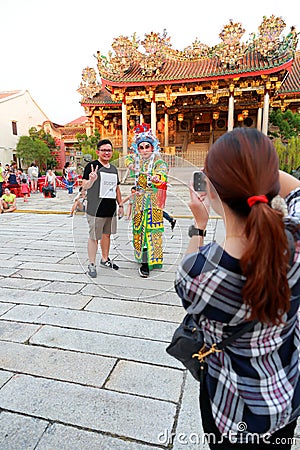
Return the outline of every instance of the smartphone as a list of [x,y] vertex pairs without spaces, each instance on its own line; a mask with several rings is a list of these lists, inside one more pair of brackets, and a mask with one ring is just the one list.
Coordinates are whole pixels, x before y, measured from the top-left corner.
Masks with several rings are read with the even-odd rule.
[[197,192],[202,191],[202,192],[206,192],[206,177],[204,173],[200,171],[193,173],[193,186],[195,191]]

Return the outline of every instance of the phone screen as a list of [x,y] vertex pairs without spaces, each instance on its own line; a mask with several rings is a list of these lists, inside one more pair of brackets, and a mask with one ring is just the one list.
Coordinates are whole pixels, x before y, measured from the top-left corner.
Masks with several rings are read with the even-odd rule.
[[195,191],[197,192],[202,191],[202,192],[206,192],[206,177],[204,173],[200,171],[193,173],[193,186]]

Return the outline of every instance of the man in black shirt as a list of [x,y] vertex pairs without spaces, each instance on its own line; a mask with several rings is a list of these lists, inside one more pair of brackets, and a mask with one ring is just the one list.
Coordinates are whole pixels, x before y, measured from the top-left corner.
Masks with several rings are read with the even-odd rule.
[[119,206],[119,217],[123,217],[123,206],[117,169],[115,166],[110,164],[113,150],[111,142],[107,139],[103,139],[98,142],[97,147],[98,160],[88,163],[84,170],[82,187],[87,190],[87,218],[89,226],[88,253],[89,258],[88,275],[95,279],[97,273],[95,264],[98,247],[98,241],[100,241],[102,256],[100,263],[103,267],[109,268],[117,270],[118,266],[111,261],[109,257],[110,241],[110,235],[116,233],[117,226],[116,217],[116,202]]

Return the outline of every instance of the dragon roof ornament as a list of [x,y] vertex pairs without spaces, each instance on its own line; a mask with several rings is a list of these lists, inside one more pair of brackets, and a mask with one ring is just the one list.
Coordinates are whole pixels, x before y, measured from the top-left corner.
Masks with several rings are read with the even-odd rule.
[[101,84],[97,82],[96,72],[94,68],[86,67],[82,72],[82,81],[79,88],[78,87],[77,91],[83,98],[91,98],[101,91]]

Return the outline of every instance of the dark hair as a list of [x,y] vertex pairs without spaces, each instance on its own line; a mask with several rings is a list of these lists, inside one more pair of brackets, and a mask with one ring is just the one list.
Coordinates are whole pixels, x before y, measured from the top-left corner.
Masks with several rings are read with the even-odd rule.
[[280,188],[279,175],[278,157],[272,141],[257,129],[237,128],[230,132],[226,133],[215,142],[207,154],[204,170],[215,189],[221,200],[229,206],[235,214],[246,219],[245,228],[245,234],[247,238],[247,246],[240,260],[241,269],[246,279],[242,292],[243,302],[251,308],[251,319],[256,318],[262,322],[275,324],[281,322],[283,314],[290,309],[290,291],[287,279],[287,271],[289,259],[289,253],[287,240],[284,229],[283,214],[266,203],[257,203],[251,209],[248,205],[247,200],[250,196],[265,194],[269,202],[278,194]]
[[108,139],[104,139],[100,140],[97,144],[97,149],[98,149],[102,146],[107,144],[111,145],[112,149],[113,147],[112,142]]
[[21,181],[21,183],[27,184],[27,180],[24,178],[22,178]]

